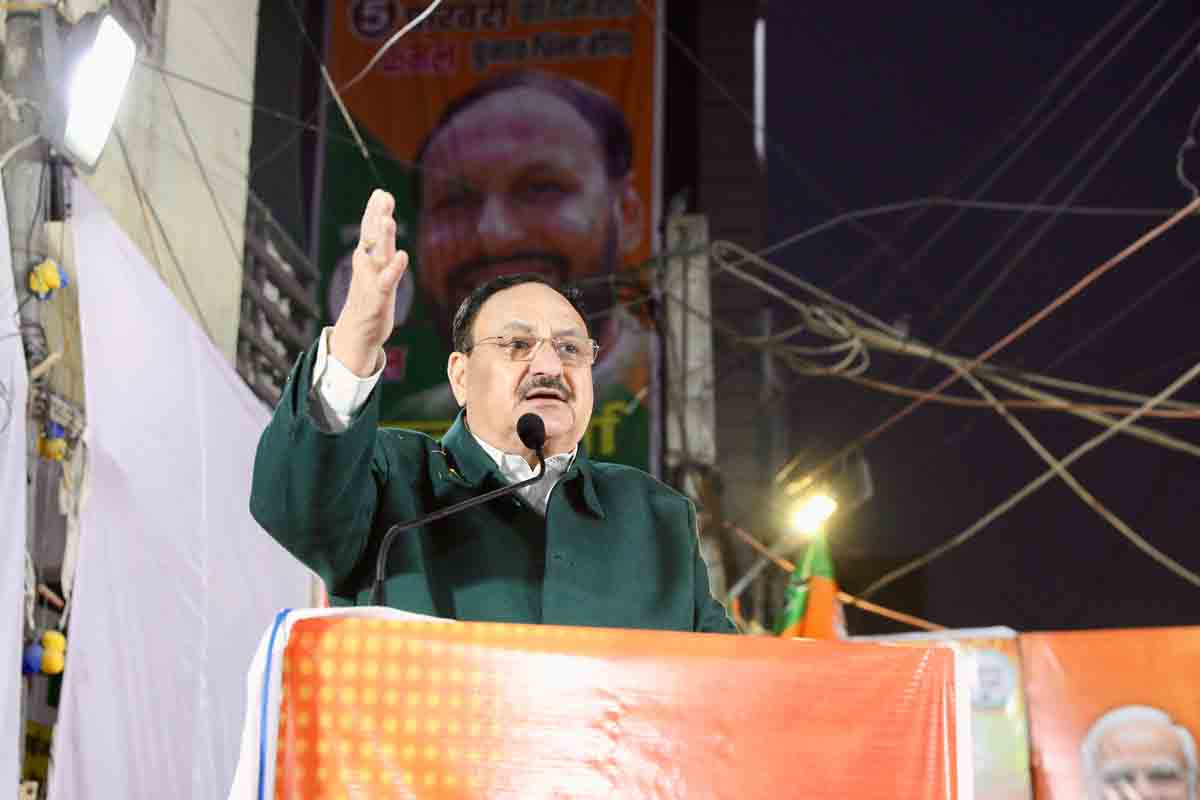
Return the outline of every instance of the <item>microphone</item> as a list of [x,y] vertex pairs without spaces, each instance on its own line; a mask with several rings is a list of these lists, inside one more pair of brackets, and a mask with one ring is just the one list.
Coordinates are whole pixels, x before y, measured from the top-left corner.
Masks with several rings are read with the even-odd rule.
[[527,412],[519,418],[516,427],[518,437],[525,446],[535,452],[538,462],[538,471],[532,478],[496,489],[409,521],[392,525],[385,534],[377,556],[375,573],[370,596],[370,605],[382,605],[387,560],[392,544],[399,533],[417,528],[472,507],[511,493],[539,481],[545,473],[545,463],[543,453],[546,437],[544,422],[540,416]]
[[540,460],[546,437],[544,422],[540,416],[532,413],[525,413],[517,421],[516,430],[518,437],[525,446],[536,453]]

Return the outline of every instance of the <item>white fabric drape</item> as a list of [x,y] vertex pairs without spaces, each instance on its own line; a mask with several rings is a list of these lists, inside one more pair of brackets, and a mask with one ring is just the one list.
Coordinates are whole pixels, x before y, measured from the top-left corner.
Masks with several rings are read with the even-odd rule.
[[23,638],[26,519],[26,472],[27,432],[26,421],[27,373],[17,313],[19,302],[13,280],[8,220],[4,197],[0,190],[0,661],[4,665],[0,670],[0,786],[11,792],[18,783],[21,746],[21,654]]
[[75,181],[73,230],[77,267],[88,422],[86,435],[90,494],[81,514],[79,551],[63,694],[54,742],[50,800],[103,797],[142,798],[213,798],[225,795],[235,770],[243,711],[243,681],[260,633],[281,608],[307,606],[311,575],[259,529],[247,510],[254,446],[269,416],[85,185]]

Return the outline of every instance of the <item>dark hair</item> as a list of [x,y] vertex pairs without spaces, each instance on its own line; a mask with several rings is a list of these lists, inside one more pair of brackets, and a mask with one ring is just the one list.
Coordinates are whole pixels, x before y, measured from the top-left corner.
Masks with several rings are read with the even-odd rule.
[[[418,170],[423,167],[426,153],[433,140],[460,114],[487,97],[508,90],[527,88],[543,92],[565,101],[587,121],[599,138],[605,157],[606,173],[610,180],[622,178],[630,173],[633,163],[633,139],[631,130],[623,112],[608,96],[577,80],[532,69],[519,69],[501,73],[475,85],[467,92],[453,100],[443,111],[437,122],[422,142],[413,160]],[[420,208],[420,179],[412,181],[415,208]]]
[[475,320],[484,303],[498,292],[520,285],[530,283],[538,283],[553,289],[563,296],[581,316],[586,316],[580,300],[581,292],[573,287],[560,287],[543,275],[536,273],[520,273],[495,277],[475,288],[460,305],[453,318],[452,327],[452,339],[455,352],[468,352],[472,346],[472,328]]

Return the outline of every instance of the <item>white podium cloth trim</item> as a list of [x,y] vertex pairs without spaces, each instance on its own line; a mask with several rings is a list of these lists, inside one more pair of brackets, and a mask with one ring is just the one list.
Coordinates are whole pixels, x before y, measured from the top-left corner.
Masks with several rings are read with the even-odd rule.
[[294,624],[302,620],[326,617],[351,617],[355,618],[455,623],[454,620],[425,616],[385,607],[349,607],[351,608],[282,610],[264,633],[248,670],[246,693],[246,710],[240,750],[235,776],[228,796],[229,800],[272,800],[275,796],[276,737],[270,734],[278,728],[282,673],[282,656]]

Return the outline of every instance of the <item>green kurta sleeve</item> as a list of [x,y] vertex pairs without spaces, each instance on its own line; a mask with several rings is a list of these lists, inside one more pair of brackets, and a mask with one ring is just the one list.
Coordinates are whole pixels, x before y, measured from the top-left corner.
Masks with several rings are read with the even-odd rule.
[[336,594],[367,552],[380,491],[389,479],[389,465],[382,448],[377,447],[378,388],[344,433],[330,433],[309,415],[315,347],[299,359],[284,388],[283,396],[260,440],[254,465],[250,504],[251,514],[277,541],[322,578]]

